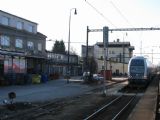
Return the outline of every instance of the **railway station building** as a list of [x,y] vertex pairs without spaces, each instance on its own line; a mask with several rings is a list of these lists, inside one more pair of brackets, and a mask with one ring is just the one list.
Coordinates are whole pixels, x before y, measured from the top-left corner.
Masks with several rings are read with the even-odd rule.
[[78,73],[78,56],[76,55],[70,55],[69,65],[67,61],[68,55],[66,54],[57,54],[46,50],[46,38],[48,37],[38,31],[37,28],[38,28],[38,24],[34,22],[0,10],[0,85],[7,84],[24,84],[29,82],[33,82],[31,80],[32,75],[35,74],[39,75],[44,74],[48,75],[56,73],[59,75],[66,75],[68,65],[70,68],[70,75],[77,75]]
[[[72,76],[74,76],[78,75],[79,71],[79,67],[78,60],[79,60],[78,55],[72,54],[70,54],[69,59],[69,64],[68,61],[68,54],[58,54],[51,51],[46,51],[47,55],[47,62],[46,66],[47,70],[47,73],[52,75],[57,74],[61,76],[66,76],[67,72],[69,72],[70,72],[71,77]],[[69,71],[68,71],[68,67],[69,67]]]
[[[113,75],[118,75],[127,74],[128,68],[128,63],[130,59],[133,55],[134,46],[132,46],[131,47],[130,42],[120,42],[120,41],[118,38],[117,41],[111,42],[109,42],[108,47],[108,53],[106,53],[106,57],[108,55],[106,62],[106,64],[107,70],[111,70]],[[88,46],[88,57],[93,57],[95,60],[97,64],[97,73],[100,73],[103,69],[104,71],[104,49],[103,42],[97,42],[96,44],[92,46]],[[82,57],[84,60],[85,62],[86,56],[86,46],[84,45],[82,45]]]
[[46,36],[39,32],[37,32],[37,28],[38,24],[34,22],[28,20],[11,14],[0,10],[0,76],[0,81],[7,80],[9,80],[9,82],[14,84],[15,80],[21,80],[24,75],[24,74],[31,73],[40,73],[44,71],[45,71],[45,66],[44,68],[46,55],[45,49],[46,41]]

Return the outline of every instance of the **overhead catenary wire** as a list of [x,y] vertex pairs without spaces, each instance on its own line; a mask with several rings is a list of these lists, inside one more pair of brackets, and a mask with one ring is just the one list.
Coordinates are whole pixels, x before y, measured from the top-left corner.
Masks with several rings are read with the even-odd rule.
[[114,1],[110,1],[110,3],[120,15],[129,25],[133,27],[133,26],[125,16],[121,11],[115,4],[115,3],[112,2]]
[[[112,20],[110,20],[103,14],[95,7],[89,2],[86,0],[84,1],[90,6],[102,17],[113,26],[116,28],[117,28],[116,25],[115,25],[110,21]],[[129,21],[127,19],[126,20],[129,24]],[[123,31],[122,34],[124,34]],[[122,16],[124,16],[123,14]],[[115,7],[116,7],[116,6],[115,5]],[[117,9],[118,9],[118,8],[117,7]],[[112,34],[112,31],[111,32]]]
[[[106,17],[104,16],[106,15],[102,14],[103,13],[99,11],[96,7],[86,0],[84,1],[91,7],[102,17],[108,22],[116,28],[113,29],[109,29],[109,30],[112,34],[113,31],[117,32],[116,31],[122,32],[123,31],[140,31],[155,30],[160,30],[160,28],[156,27],[146,28],[141,28],[143,27],[139,28],[133,27],[133,26],[129,21],[125,15],[121,11],[114,2],[110,1],[110,2],[114,8],[115,10],[116,8],[116,10],[121,16],[129,26],[132,26],[132,28],[121,28],[117,29],[117,28],[113,23],[113,22]],[[100,32],[103,30],[101,29],[91,29],[87,32]],[[123,41],[124,39],[124,33],[122,33],[123,37]],[[143,53],[141,52],[140,52],[141,54]]]
[[86,0],[84,1],[91,7],[102,17],[113,26],[116,28],[118,28],[110,21],[112,20],[110,20],[105,16],[104,15],[103,13],[102,13],[95,7],[89,2]]
[[[127,25],[133,26],[131,27],[135,28],[130,22],[127,18],[119,8],[120,7],[116,7],[118,6],[114,3],[116,2],[110,1],[110,3],[115,9],[119,14],[126,22],[127,23],[129,24]],[[142,39],[140,44],[141,46],[140,50],[142,56]],[[141,40],[142,36],[143,31],[141,31],[141,36],[140,34],[141,39],[140,37]]]

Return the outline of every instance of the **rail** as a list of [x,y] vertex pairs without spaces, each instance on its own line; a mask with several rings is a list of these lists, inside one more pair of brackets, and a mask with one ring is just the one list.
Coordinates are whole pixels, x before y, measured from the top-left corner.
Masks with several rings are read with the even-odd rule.
[[[114,105],[112,104],[117,101],[124,96],[122,95],[118,97],[113,100],[107,104],[105,105],[101,108],[96,111],[92,114],[87,117],[88,118],[82,119],[85,120],[90,120],[95,118],[99,115],[104,111],[108,109],[106,108],[110,106],[110,105]],[[133,95],[121,110],[120,108],[120,110],[117,114],[113,116],[112,120],[116,120],[121,114],[121,113],[125,112],[124,111],[131,103],[136,97],[138,95],[134,95],[134,97]]]
[[128,107],[131,102],[135,99],[136,95],[134,96],[133,96],[131,100],[126,104],[126,107],[125,105],[119,113],[118,112],[116,116],[115,114],[115,117],[111,120],[116,120],[123,111]]
[[97,114],[98,114],[105,109],[110,105],[122,97],[122,95],[118,97],[113,100],[107,104],[105,105],[101,108],[96,111],[92,114],[87,117],[88,118],[82,119],[85,120],[89,120],[97,116]]

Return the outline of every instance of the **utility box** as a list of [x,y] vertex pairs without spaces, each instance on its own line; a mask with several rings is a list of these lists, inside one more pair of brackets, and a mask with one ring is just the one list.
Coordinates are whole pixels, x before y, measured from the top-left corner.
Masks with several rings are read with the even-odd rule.
[[112,80],[112,70],[105,70],[105,76],[104,75],[104,70],[102,70],[101,73],[103,76],[104,77],[107,79],[105,80]]

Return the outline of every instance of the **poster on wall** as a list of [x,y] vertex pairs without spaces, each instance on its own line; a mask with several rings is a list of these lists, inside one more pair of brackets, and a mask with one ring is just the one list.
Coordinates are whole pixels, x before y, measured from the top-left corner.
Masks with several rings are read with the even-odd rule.
[[13,69],[14,73],[20,73],[20,68],[19,61],[19,57],[14,57],[13,62]]
[[4,62],[4,73],[7,73],[8,71],[8,69],[9,63],[7,59],[5,59]]
[[5,56],[4,65],[4,73],[12,72],[17,73],[26,73],[26,69],[25,58],[24,57],[18,58],[20,57],[14,57],[13,60],[13,65],[12,62],[12,58],[8,56]]
[[11,72],[12,68],[12,58],[6,55],[4,61],[4,73],[6,73]]

